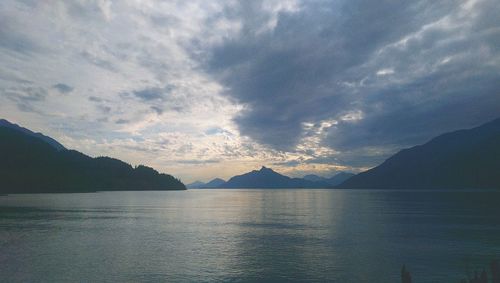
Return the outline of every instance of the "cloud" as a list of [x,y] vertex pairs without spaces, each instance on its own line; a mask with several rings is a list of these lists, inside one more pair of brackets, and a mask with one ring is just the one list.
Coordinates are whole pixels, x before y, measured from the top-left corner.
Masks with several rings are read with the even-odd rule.
[[40,87],[28,86],[21,86],[17,87],[14,87],[1,90],[0,91],[5,97],[16,104],[18,109],[24,112],[29,112],[40,113],[44,112],[40,109],[39,105],[47,99],[48,93],[46,89]]
[[28,36],[24,33],[17,31],[14,22],[19,20],[14,18],[10,15],[6,15],[4,13],[0,21],[0,48],[10,50],[8,51],[20,53],[28,56],[34,53],[46,51],[43,47],[33,39]]
[[221,160],[214,159],[211,159],[207,160],[182,160],[176,161],[181,164],[199,165],[208,164],[219,163],[220,161]]
[[159,115],[163,114],[164,110],[161,108],[157,106],[151,106],[150,109],[155,112],[155,113]]
[[166,99],[166,95],[167,95],[172,91],[173,87],[166,85],[168,86],[162,87],[164,88],[155,87],[138,90],[132,92],[133,95],[144,101],[148,101],[159,100],[161,101]]
[[117,124],[126,124],[130,123],[130,121],[125,119],[119,119],[114,122]]
[[98,105],[97,108],[101,111],[103,112],[101,113],[107,114],[111,112],[112,108],[108,106],[102,105]]
[[376,72],[376,75],[381,76],[389,75],[394,74],[394,70],[389,68],[385,69],[381,69]]
[[61,83],[59,83],[52,86],[52,87],[57,90],[61,93],[66,94],[72,92],[74,88],[68,85]]
[[[274,149],[292,152],[310,135],[303,128],[304,123],[317,124],[325,120],[337,121],[321,138],[321,145],[334,149],[336,156],[350,156],[343,160],[346,164],[369,165],[399,148],[423,142],[433,136],[449,130],[473,126],[497,117],[500,104],[499,86],[500,52],[498,43],[500,20],[492,15],[500,9],[490,1],[469,1],[458,5],[453,1],[374,2],[373,1],[346,1],[302,2],[299,10],[279,13],[275,28],[262,32],[243,32],[214,46],[206,67],[228,90],[224,93],[246,107],[234,118],[240,133]],[[243,26],[256,31],[263,13],[262,9],[241,9],[239,17],[244,19]]]
[[92,96],[88,97],[88,100],[92,102],[102,102],[103,100],[104,99],[95,96]]
[[111,61],[101,58],[99,55],[90,53],[89,51],[82,51],[80,55],[88,62],[96,66],[109,71],[112,72],[118,72],[117,68]]

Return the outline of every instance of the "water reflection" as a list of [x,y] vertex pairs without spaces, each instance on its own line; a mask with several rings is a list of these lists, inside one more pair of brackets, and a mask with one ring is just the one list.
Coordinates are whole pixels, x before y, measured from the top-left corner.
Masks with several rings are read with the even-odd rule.
[[[309,280],[333,278],[335,269],[326,267],[325,263],[330,266],[335,266],[334,250],[326,243],[330,229],[334,224],[335,212],[333,208],[339,207],[329,199],[320,191],[310,192],[302,190],[283,190],[271,191],[262,190],[247,192],[250,196],[244,206],[238,212],[238,222],[236,226],[238,237],[237,247],[238,253],[232,265],[231,269],[238,271],[230,280],[238,281],[238,278],[245,278],[252,281],[286,281],[295,280],[304,282]],[[325,226],[325,221],[330,224]],[[324,215],[328,216],[325,220]]]
[[500,193],[359,191],[319,190],[194,190],[185,192],[123,192],[58,195],[14,195],[0,197],[0,281],[146,281],[217,282],[221,281],[296,282],[401,282],[400,266],[404,263],[411,268],[412,279],[416,282],[459,282],[463,278],[472,278],[467,270],[481,270],[485,261],[500,253],[500,208],[497,204]]

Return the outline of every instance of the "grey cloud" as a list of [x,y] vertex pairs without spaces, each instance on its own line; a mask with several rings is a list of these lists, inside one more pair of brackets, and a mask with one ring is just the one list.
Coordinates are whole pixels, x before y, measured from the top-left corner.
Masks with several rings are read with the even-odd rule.
[[173,27],[179,22],[178,18],[173,17],[171,16],[155,14],[156,15],[151,15],[149,18],[154,25],[158,27],[166,28]]
[[69,1],[64,3],[66,10],[71,17],[75,20],[80,20],[85,23],[90,20],[95,21],[106,21],[108,18],[108,10],[106,6],[108,2],[111,7],[111,2],[105,1]]
[[118,70],[116,66],[110,61],[99,56],[93,54],[87,51],[84,51],[79,54],[87,61],[87,62],[103,69],[113,72],[118,72]]
[[130,121],[125,119],[119,119],[114,122],[117,124],[126,124],[130,123]]
[[166,95],[173,89],[173,87],[168,85],[162,88],[159,87],[147,88],[139,90],[133,91],[132,94],[137,97],[144,101],[148,101],[159,100],[161,101],[166,99]]
[[176,112],[180,113],[185,111],[186,107],[182,105],[173,105],[169,107],[168,108],[168,109]]
[[164,110],[161,108],[157,106],[151,106],[150,109],[155,112],[155,113],[159,115],[163,114]]
[[17,87],[0,90],[5,96],[5,97],[12,101],[16,103],[20,111],[27,112],[33,112],[37,113],[42,114],[42,111],[38,109],[37,104],[44,101],[48,95],[48,93],[46,89],[40,87],[28,86],[20,86],[22,87]]
[[172,92],[174,90],[174,86],[168,84],[163,87],[149,87],[136,90],[128,92],[124,92],[120,93],[120,97],[127,99],[138,99],[145,104],[149,106],[149,109],[159,115],[161,115],[166,111],[184,112],[189,110],[191,105],[190,95],[173,95]]
[[[89,96],[88,99],[89,101],[94,103],[95,107],[103,114],[110,114],[112,110],[112,107],[108,105],[111,102],[107,99],[104,99],[99,97],[93,96]],[[109,120],[106,118],[101,118],[97,120],[101,122],[106,122]],[[121,124],[119,123],[117,122],[117,124]]]
[[33,81],[27,80],[17,75],[8,73],[7,72],[5,72],[0,73],[0,80],[9,81],[16,83],[14,84],[25,85],[33,85],[34,83]]
[[56,89],[61,93],[66,94],[71,92],[75,89],[74,88],[70,86],[63,83],[59,83],[52,86],[55,90]]
[[107,114],[111,112],[112,108],[110,106],[102,105],[98,105],[97,107],[102,113]]
[[13,22],[10,15],[6,15],[0,11],[0,47],[16,52],[28,55],[35,53],[45,52],[47,50],[41,46],[24,33],[24,32],[11,23]]
[[104,99],[95,96],[92,96],[88,97],[88,100],[94,102],[102,102],[103,100]]
[[[474,11],[462,11],[455,1],[420,1],[406,2],[357,0],[345,1],[303,2],[301,10],[295,13],[280,13],[276,27],[273,31],[257,33],[259,21],[263,21],[258,5],[243,9],[229,11],[227,16],[244,18],[243,31],[237,38],[231,38],[213,48],[211,57],[206,66],[207,71],[228,88],[226,95],[247,106],[246,110],[236,117],[235,121],[241,133],[275,149],[291,151],[304,135],[303,122],[319,123],[326,118],[340,122],[327,131],[324,145],[346,152],[345,161],[356,165],[370,164],[387,155],[388,151],[421,142],[443,132],[484,122],[497,116],[500,108],[500,74],[499,57],[500,20],[493,15],[500,13],[500,7],[492,1],[484,1],[474,7]],[[361,111],[363,119],[356,121],[343,121],[341,117],[350,111]],[[394,70],[383,77],[376,74],[382,69]],[[360,156],[369,152],[369,157]]]

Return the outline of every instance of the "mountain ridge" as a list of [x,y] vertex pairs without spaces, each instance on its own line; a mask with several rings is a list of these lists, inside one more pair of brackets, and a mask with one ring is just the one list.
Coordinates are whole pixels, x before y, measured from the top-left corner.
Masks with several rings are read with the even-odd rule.
[[47,143],[58,150],[67,150],[64,146],[54,139],[48,136],[41,134],[43,133],[34,132],[26,128],[19,126],[18,124],[12,123],[5,119],[0,119],[0,127],[4,127],[16,130],[24,133],[30,136],[35,137]]
[[376,167],[352,177],[338,186],[338,188],[394,188],[409,189],[426,188],[431,189],[435,188],[464,189],[470,188],[479,189],[500,189],[500,128],[500,118],[494,120],[474,128],[458,130],[440,135],[423,144],[401,150]]
[[108,157],[99,157],[93,158],[75,150],[59,149],[45,139],[25,131],[20,127],[13,127],[0,125],[0,153],[2,157],[0,164],[0,193],[35,193],[58,192],[79,192],[121,190],[184,190],[185,186],[181,181],[170,175],[159,173],[152,168],[142,165],[134,167],[120,160]]

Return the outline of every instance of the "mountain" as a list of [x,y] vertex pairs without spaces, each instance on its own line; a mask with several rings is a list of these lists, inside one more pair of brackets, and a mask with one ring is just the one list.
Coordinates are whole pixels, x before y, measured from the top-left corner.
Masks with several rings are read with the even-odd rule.
[[223,184],[227,183],[222,179],[218,178],[216,178],[206,183],[200,181],[196,181],[187,185],[187,188],[210,188],[220,188]]
[[325,187],[325,183],[315,182],[299,178],[291,178],[280,174],[276,172],[269,168],[263,166],[259,171],[255,170],[248,173],[232,177],[226,183],[221,186],[227,188],[316,188]]
[[447,133],[439,136],[422,145],[403,150],[392,156],[379,166],[350,178],[341,184],[339,188],[401,188],[405,189],[418,188],[439,188],[462,189],[470,188],[481,189],[500,189],[500,118],[475,128]]
[[201,187],[206,188],[218,188],[222,186],[222,185],[226,183],[226,181],[222,179],[218,178],[216,178],[207,183],[203,186]]
[[308,174],[310,175],[306,175],[302,178],[309,181],[317,182],[320,181],[325,181],[328,179],[314,174]]
[[326,180],[326,182],[333,186],[336,186],[342,183],[348,179],[354,176],[355,176],[355,174],[346,172],[340,172],[338,173],[332,177]]
[[351,177],[355,175],[356,174],[344,172],[340,172],[330,178],[327,178],[312,174],[304,176],[303,179],[310,181],[317,182],[321,182],[325,184],[327,186],[335,186],[340,184]]
[[134,168],[128,164],[116,159],[105,157],[92,158],[77,151],[60,149],[64,147],[51,138],[30,131],[10,123],[3,122],[0,126],[0,187],[0,193],[33,193],[56,192],[80,192],[110,190],[170,190],[185,189],[184,185],[177,179],[167,174],[161,174],[151,168],[141,165]]
[[190,189],[193,188],[200,188],[206,185],[204,182],[198,181],[196,181],[192,183],[186,185],[186,187]]
[[61,144],[55,140],[51,138],[40,133],[36,133],[31,131],[16,124],[14,124],[4,119],[0,119],[0,127],[3,127],[12,129],[23,133],[29,136],[31,136],[39,139],[45,142],[53,147],[58,150],[66,150],[66,148]]

